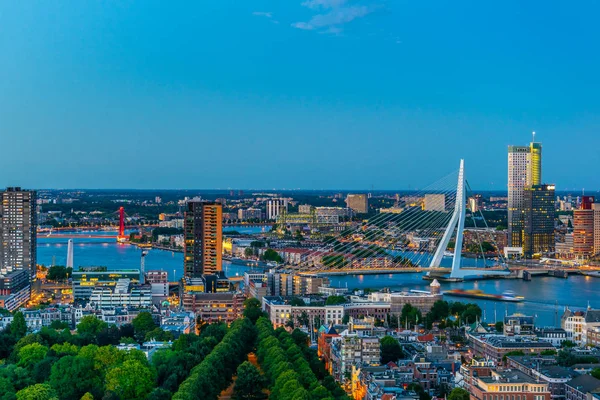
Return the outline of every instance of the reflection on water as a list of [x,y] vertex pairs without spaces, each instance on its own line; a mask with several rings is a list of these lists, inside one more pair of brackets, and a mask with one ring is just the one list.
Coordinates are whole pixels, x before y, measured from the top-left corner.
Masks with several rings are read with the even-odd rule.
[[[470,299],[459,299],[463,301],[475,302],[483,308],[488,321],[492,321],[495,313],[499,319],[507,313],[520,312],[537,316],[537,324],[543,326],[555,325],[555,319],[559,321],[565,306],[584,308],[589,304],[594,308],[600,308],[600,297],[598,293],[600,279],[581,276],[571,276],[567,279],[548,277],[536,277],[530,282],[519,280],[487,280],[456,283],[442,283],[442,291],[456,288],[469,289],[478,289],[488,293],[501,293],[509,289],[527,299],[521,303],[503,303]],[[120,244],[104,239],[81,238],[73,241],[79,245],[74,246],[74,266],[106,266],[110,269],[131,269],[140,267],[141,250],[134,246]],[[330,276],[332,287],[371,288],[376,289],[386,287],[396,290],[427,290],[430,282],[422,280],[422,274],[414,273],[347,276]],[[183,254],[151,249],[145,260],[146,270],[157,269],[168,271],[170,280],[180,279],[183,270]],[[66,265],[67,240],[39,238],[37,259],[39,264],[50,265],[54,256],[57,265]],[[249,268],[224,262],[223,268],[229,276],[240,275]],[[451,259],[444,259],[445,263],[451,264]],[[459,300],[448,296],[447,300]]]

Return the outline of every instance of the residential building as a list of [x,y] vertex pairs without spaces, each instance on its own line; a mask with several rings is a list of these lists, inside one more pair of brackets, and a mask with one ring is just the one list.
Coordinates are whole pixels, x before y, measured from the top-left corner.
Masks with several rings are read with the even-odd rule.
[[344,314],[344,308],[342,305],[328,306],[292,306],[289,302],[280,296],[265,296],[262,300],[262,308],[268,315],[274,327],[285,326],[290,321],[298,324],[298,318],[306,316],[310,325],[316,328],[322,325],[341,324]]
[[423,211],[435,211],[442,212],[446,211],[446,194],[425,194],[423,202]]
[[587,334],[591,329],[600,327],[600,310],[595,310],[590,308],[580,311],[576,311],[566,308],[561,319],[561,327],[566,331],[568,339],[578,344],[586,344],[588,341]]
[[596,255],[600,254],[600,203],[594,203],[593,202],[592,207],[594,218],[594,255]]
[[346,382],[347,376],[351,376],[354,368],[359,368],[365,366],[371,366],[380,365],[380,338],[365,335],[349,330],[344,330],[337,336],[331,338],[330,355],[332,374],[335,379],[340,382]]
[[312,212],[313,208],[311,205],[307,204],[302,204],[298,206],[298,212],[301,214],[309,214]]
[[36,270],[36,228],[37,224],[36,191],[24,190],[19,187],[9,187],[0,193],[0,274],[6,274],[18,270],[27,270],[31,280],[35,278]]
[[355,213],[363,214],[368,213],[369,208],[368,205],[368,198],[366,194],[348,194],[346,198],[346,203],[348,208],[352,209]]
[[160,302],[165,299],[169,296],[169,289],[168,272],[161,270],[151,270],[146,273],[146,278],[145,282],[151,286],[151,292],[154,303]]
[[554,246],[555,242],[554,231],[555,207],[554,203],[555,193],[555,186],[545,184],[528,186],[524,189],[524,219],[523,242],[523,252],[527,258],[535,254],[542,254],[554,252]]
[[566,392],[566,384],[578,374],[566,368],[556,365],[556,358],[553,356],[511,356],[507,357],[507,369],[515,369],[538,381],[547,383],[551,396],[552,400],[564,400]]
[[262,212],[260,209],[256,208],[248,208],[246,209],[239,209],[238,212],[238,219],[243,221],[248,220],[261,220],[262,218]]
[[545,350],[555,350],[554,346],[547,342],[532,340],[527,337],[520,337],[516,336],[508,337],[503,335],[489,334],[468,333],[467,336],[473,353],[480,356],[491,360],[499,364],[504,362],[503,357],[508,353],[514,351],[522,351],[526,353],[539,353]]
[[509,316],[505,316],[504,321],[503,332],[505,336],[531,336],[535,335],[534,328],[534,316],[527,316],[523,314],[517,313]]
[[72,280],[73,296],[75,300],[89,301],[92,292],[95,287],[104,286],[110,287],[115,285],[121,279],[127,279],[134,283],[139,282],[141,272],[137,269],[109,270],[105,267],[82,267],[78,270],[72,272]]
[[594,203],[594,196],[582,196],[582,200],[579,208],[573,211],[573,252],[576,258],[584,260],[589,258],[594,255],[594,214],[595,212],[592,207]]
[[600,380],[590,375],[586,374],[583,374],[576,377],[570,381],[566,383],[566,391],[565,396],[566,400],[586,400],[590,398],[592,393],[600,393]]
[[520,371],[514,370],[506,370],[502,371],[491,371],[491,376],[487,377],[477,377],[474,384],[470,389],[471,399],[482,400],[511,399],[514,397],[517,400],[551,400],[551,395],[547,383],[533,379]]
[[148,308],[152,306],[152,289],[150,285],[144,285],[134,284],[128,279],[119,279],[114,286],[98,286],[93,289],[89,300],[91,305],[97,309],[108,307],[115,307],[120,306],[127,307]]
[[267,200],[266,205],[267,212],[266,216],[268,220],[275,220],[279,216],[287,212],[288,208],[288,203],[287,199],[280,198],[271,199]]
[[522,234],[524,226],[524,189],[527,184],[527,171],[529,148],[525,146],[508,146],[508,229],[509,233],[508,242],[508,247],[523,247]]
[[184,234],[184,274],[188,277],[196,277],[204,275],[216,274],[222,270],[222,256],[223,248],[222,225],[222,203],[193,200],[187,203],[187,209],[185,213]]
[[567,333],[564,329],[560,328],[541,328],[543,329],[536,330],[535,333],[539,340],[549,342],[556,347],[561,347],[563,342],[567,339]]
[[11,312],[17,309],[30,299],[31,285],[31,278],[27,269],[21,269],[8,272],[0,275],[0,308],[4,308]]
[[208,323],[217,322],[224,322],[228,324],[242,317],[243,311],[243,303],[246,298],[243,294],[230,292],[221,293],[187,292],[182,294],[182,305],[185,311],[194,312],[199,321]]
[[292,280],[293,292],[294,296],[301,296],[311,294],[315,294],[319,293],[319,287],[329,285],[330,281],[327,277],[323,277],[297,274],[293,276]]

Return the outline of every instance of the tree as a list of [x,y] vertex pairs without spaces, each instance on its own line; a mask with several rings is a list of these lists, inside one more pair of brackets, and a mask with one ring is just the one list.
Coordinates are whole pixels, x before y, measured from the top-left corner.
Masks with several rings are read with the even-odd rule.
[[255,298],[249,298],[244,301],[244,310],[243,315],[247,318],[254,324],[260,317],[264,315],[264,313],[261,308],[261,304],[259,300]]
[[136,360],[127,360],[121,365],[113,368],[109,370],[106,376],[106,389],[115,393],[123,400],[130,400],[143,398],[153,390],[155,377],[152,370],[141,362]]
[[570,340],[566,340],[561,343],[561,347],[566,348],[570,348],[577,347],[577,344],[574,342]]
[[233,397],[234,399],[243,400],[256,400],[265,399],[268,397],[263,393],[263,389],[266,384],[266,380],[255,366],[246,360],[237,368],[237,378],[235,382]]
[[135,332],[136,338],[140,341],[144,340],[147,333],[155,329],[157,326],[153,319],[151,314],[146,311],[141,312],[133,319],[132,323]]
[[497,332],[503,332],[504,327],[504,323],[501,321],[497,321],[495,324],[495,328]]
[[557,354],[557,352],[556,351],[551,349],[546,349],[548,350],[544,350],[541,352],[540,353],[541,356],[553,356]]
[[31,369],[38,363],[45,358],[48,351],[47,347],[42,345],[39,343],[34,343],[23,346],[18,352],[18,366]]
[[385,336],[380,340],[381,358],[381,363],[386,364],[391,361],[395,362],[403,357],[403,352],[398,340],[391,336]]
[[597,379],[600,379],[600,368],[597,368],[593,369],[590,373],[591,375]]
[[94,400],[94,396],[90,393],[88,392],[86,393],[82,396],[80,400]]
[[107,328],[108,325],[103,321],[97,318],[93,315],[89,315],[83,317],[80,322],[77,326],[77,333],[82,336],[88,335],[94,337],[101,331]]
[[515,351],[507,352],[502,358],[503,361],[506,361],[507,357],[514,356],[524,356],[525,354],[523,351],[519,350]]
[[300,326],[303,326],[308,327],[310,322],[309,317],[306,311],[302,311],[300,315],[297,316],[297,321]]
[[306,305],[304,301],[300,298],[296,297],[293,297],[290,301],[290,305],[293,306],[297,307],[300,306],[304,306]]
[[408,323],[408,329],[412,325],[417,325],[418,321],[422,320],[421,312],[416,308],[408,303],[403,306],[401,314],[401,319],[400,323],[403,324]]
[[53,321],[52,321],[49,327],[56,330],[62,330],[67,329],[69,328],[68,324],[59,320],[55,320]]
[[337,305],[342,304],[346,302],[346,300],[345,296],[338,295],[334,295],[332,296],[328,296],[326,301],[325,305]]
[[262,257],[264,261],[271,261],[279,263],[282,263],[283,261],[282,257],[274,250],[272,249],[268,249],[264,252]]
[[49,383],[61,399],[76,399],[80,398],[88,392],[93,393],[98,397],[102,394],[102,383],[101,378],[94,368],[94,362],[87,358],[76,356],[65,356],[58,360],[52,367]]
[[23,313],[19,311],[14,314],[13,320],[10,325],[10,331],[13,336],[18,340],[25,336],[27,332],[27,327],[25,319]]
[[8,378],[0,376],[0,400],[13,400],[17,399],[15,393],[16,391],[14,386]]
[[51,266],[48,271],[46,278],[47,280],[54,281],[63,281],[68,278],[67,269],[65,266]]
[[448,400],[469,400],[470,396],[469,392],[464,389],[460,388],[456,388],[451,391],[449,397],[448,395]]
[[245,247],[244,253],[245,257],[247,257],[248,258],[253,256],[254,254],[254,249],[251,247],[247,247],[246,249]]
[[46,384],[37,384],[25,388],[16,393],[17,400],[57,400],[59,399],[55,391],[50,385]]
[[174,339],[173,333],[169,331],[166,331],[162,330],[159,326],[151,331],[147,332],[145,336],[145,341],[151,341],[151,340],[167,342],[168,341],[173,341]]

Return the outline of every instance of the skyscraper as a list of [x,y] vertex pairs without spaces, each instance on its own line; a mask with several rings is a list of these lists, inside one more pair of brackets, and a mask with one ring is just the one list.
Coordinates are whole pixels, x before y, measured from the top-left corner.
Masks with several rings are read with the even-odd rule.
[[199,277],[205,275],[216,274],[222,270],[222,204],[214,202],[192,200],[188,202],[184,220],[184,274],[188,277]]
[[[525,222],[528,217],[525,215],[525,211],[528,206],[526,203],[526,189],[542,185],[542,147],[541,143],[535,141],[535,131],[533,134],[533,141],[527,146],[508,146],[508,247],[525,247]],[[529,216],[530,220],[537,219]]]
[[522,235],[524,224],[524,190],[527,185],[528,167],[528,162],[529,148],[525,146],[509,146],[508,149],[508,247],[520,247],[523,245],[522,240]]
[[530,257],[535,254],[553,252],[555,245],[554,231],[555,209],[555,186],[544,184],[542,185],[534,185],[526,187],[524,193],[524,226],[522,242],[523,242],[523,252],[525,256]]
[[0,273],[4,274],[19,270],[26,270],[32,280],[36,273],[36,191],[23,190],[19,187],[9,187],[4,191],[0,193],[1,200],[0,207]]
[[583,196],[581,203],[579,208],[573,211],[573,252],[578,259],[586,259],[594,255],[594,214],[595,212],[593,208],[594,202],[594,196]]

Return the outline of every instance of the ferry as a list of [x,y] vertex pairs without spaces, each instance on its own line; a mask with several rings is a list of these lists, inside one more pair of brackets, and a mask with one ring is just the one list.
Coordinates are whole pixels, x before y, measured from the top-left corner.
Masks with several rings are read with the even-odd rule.
[[581,274],[585,276],[596,277],[596,278],[600,278],[600,271],[581,271]]
[[522,302],[525,298],[522,296],[516,296],[514,292],[510,291],[505,291],[502,295],[485,293],[481,290],[475,290],[477,289],[469,290],[456,289],[452,290],[446,291],[442,294],[446,295],[460,297],[481,299],[484,300],[490,300],[508,302]]

